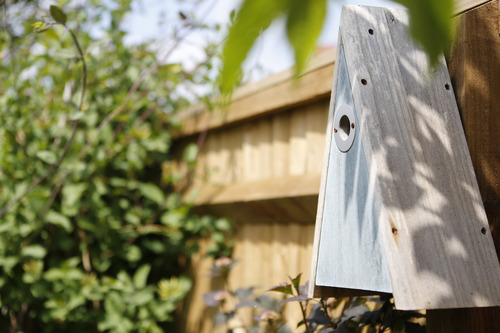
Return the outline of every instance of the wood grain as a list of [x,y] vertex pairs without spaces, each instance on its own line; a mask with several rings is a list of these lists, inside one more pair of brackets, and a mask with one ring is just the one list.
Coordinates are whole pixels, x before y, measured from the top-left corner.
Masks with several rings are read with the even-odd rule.
[[290,125],[290,133],[289,156],[289,175],[300,175],[306,173],[307,157],[308,149],[306,137],[307,135],[307,118],[308,108],[303,108],[291,114]]
[[491,0],[456,0],[455,3],[455,13],[462,13],[469,10],[473,9],[479,6],[488,2],[491,2]]
[[[194,172],[192,190],[199,193],[194,204],[195,212],[233,218],[238,231],[235,241],[234,257],[240,260],[231,274],[230,283],[232,288],[256,286],[259,293],[281,282],[287,281],[288,277],[303,272],[306,280],[311,257],[314,219],[316,213],[325,130],[328,114],[328,96],[332,79],[334,55],[326,52],[303,77],[304,87],[297,86],[290,71],[238,91],[234,96],[238,106],[228,111],[226,118],[231,122],[213,122],[199,155],[199,162]],[[216,280],[207,277],[210,265],[201,258],[195,258],[192,275],[194,287],[183,314],[187,332],[219,332],[218,328],[213,326],[213,313],[206,309],[200,300],[203,293],[221,287]],[[175,138],[174,146],[179,148],[176,155],[181,159],[183,147],[197,139],[193,134],[205,129],[203,125],[211,121],[202,109],[200,114],[194,113],[189,123],[199,116],[198,127]],[[300,309],[293,304],[286,308],[286,319],[292,327],[296,326],[300,316]],[[239,313],[243,320],[250,320],[256,313],[251,310]],[[214,118],[221,114],[213,114]]]
[[290,116],[288,111],[272,116],[272,153],[273,157],[272,168],[272,178],[287,176],[289,175],[289,165],[290,155],[289,148],[290,126]]
[[[325,140],[323,159],[317,209],[315,223],[315,229],[313,243],[313,249],[311,262],[310,279],[310,287],[308,291],[308,297],[322,297],[322,291],[320,287],[316,285],[316,279],[320,239],[322,228],[326,184],[329,171],[329,163],[333,129],[333,111],[336,99],[337,84],[338,78],[339,66],[334,66],[333,82],[331,92],[330,102]],[[340,58],[340,47],[338,47],[335,59]],[[340,32],[339,33],[339,40],[341,39]],[[330,295],[326,295],[327,298]]]
[[355,106],[363,135],[362,140],[370,175],[375,183],[375,196],[380,198],[379,226],[387,259],[396,306],[401,309],[425,309],[476,306],[490,306],[500,304],[500,266],[497,259],[487,221],[466,143],[447,69],[443,59],[433,75],[429,74],[427,55],[413,44],[407,33],[408,19],[404,10],[388,10],[372,7],[344,6],[341,22],[341,39],[345,52]]
[[178,116],[183,125],[182,130],[175,135],[178,138],[195,134],[207,129],[209,130],[239,122],[248,120],[254,117],[260,117],[316,101],[328,96],[330,92],[334,58],[330,56],[330,62],[321,67],[316,68],[310,72],[304,74],[298,81],[288,80],[278,83],[268,89],[259,90],[254,93],[232,101],[226,110],[214,110],[212,114],[202,106],[198,106],[195,110],[185,110]]
[[200,193],[195,201],[195,205],[219,204],[230,203],[258,201],[280,198],[310,196],[317,196],[320,179],[320,174],[306,174],[299,176],[289,176],[272,178],[268,178],[261,180],[244,182],[242,181],[225,185],[212,185],[206,184],[200,188]]
[[[267,225],[258,224],[247,222],[240,225],[234,254],[240,261],[234,268],[230,277],[230,285],[236,287],[256,287],[256,292],[260,293],[282,282],[288,281],[288,276],[295,277],[298,273],[303,272],[308,268],[309,260],[305,263],[300,258],[310,258],[311,254],[310,240],[307,236],[312,234],[314,225],[279,224],[275,223]],[[300,308],[294,304],[285,309],[285,315],[290,327],[296,327],[301,317]],[[279,298],[280,294],[269,292],[268,296]],[[301,283],[308,281],[305,276]],[[245,264],[252,261],[250,265]]]
[[322,166],[321,163],[324,151],[324,141],[327,123],[328,107],[328,103],[325,101],[320,101],[315,103],[314,103],[307,107],[306,122],[307,126],[306,137],[307,152],[306,159],[306,173],[311,174],[320,174]]
[[362,137],[369,134],[362,131],[357,118],[351,90],[344,52],[341,45],[341,54],[337,61],[339,69],[334,113],[347,106],[353,110],[353,117],[348,120],[356,125],[351,131],[355,137],[352,145],[347,152],[340,150],[337,145],[337,140],[333,140],[331,145],[328,164],[329,171],[325,192],[321,237],[317,267],[316,284],[322,286],[374,291],[388,293],[392,292],[390,280],[379,230],[378,212],[380,208],[379,200],[374,199],[374,182],[370,180],[370,174],[366,163],[365,150],[362,144]]
[[[500,246],[500,104],[498,92],[500,88],[500,38],[498,34],[498,20],[500,13],[498,9],[498,1],[494,1],[459,16],[455,19],[457,34],[448,61],[449,70],[461,114],[466,137],[480,190],[498,255]],[[469,332],[500,332],[500,308],[496,307],[486,308],[447,310],[433,310],[427,312],[427,331],[431,333],[452,332],[464,333]]]

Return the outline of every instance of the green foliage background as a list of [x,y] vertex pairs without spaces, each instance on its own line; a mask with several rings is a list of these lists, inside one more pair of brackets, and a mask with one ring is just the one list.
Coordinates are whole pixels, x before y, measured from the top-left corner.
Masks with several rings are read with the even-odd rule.
[[[0,207],[14,203],[0,221],[0,331],[45,332],[153,332],[172,331],[173,312],[192,285],[185,271],[191,255],[199,251],[198,239],[211,236],[213,241],[209,250],[214,256],[227,254],[228,246],[223,243],[232,226],[226,220],[194,215],[176,190],[176,184],[183,176],[172,169],[172,132],[179,126],[174,111],[197,101],[182,92],[207,83],[215,45],[206,44],[206,59],[189,72],[177,63],[156,63],[157,57],[150,44],[125,46],[122,22],[131,7],[131,0],[93,1],[58,1],[59,7],[49,7],[38,1],[1,1],[6,15],[0,35]],[[174,48],[182,31],[213,28],[197,23],[195,18],[182,16],[175,26],[179,34],[169,40]],[[196,154],[196,146],[189,146],[185,163],[192,167]],[[70,32],[74,34],[84,53],[86,70]],[[24,197],[23,191],[40,180],[39,184]],[[87,76],[86,87],[82,87],[83,74]],[[109,26],[102,23],[106,17],[110,19]],[[80,106],[83,88],[86,96]],[[11,201],[22,197],[19,203]]]

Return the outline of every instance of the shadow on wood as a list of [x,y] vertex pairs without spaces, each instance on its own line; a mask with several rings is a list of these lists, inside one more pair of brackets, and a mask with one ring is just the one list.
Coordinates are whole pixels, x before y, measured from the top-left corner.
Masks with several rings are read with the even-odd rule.
[[[407,32],[408,19],[405,11],[369,7],[345,6],[342,15],[340,31],[340,44],[344,49],[350,84],[359,125],[356,140],[362,140],[369,179],[366,183],[373,187],[373,198],[396,306],[400,309],[425,309],[475,307],[486,307],[500,304],[500,269],[467,146],[450,80],[444,60],[431,72],[426,54],[412,42]],[[334,191],[341,196],[349,194],[335,189],[329,190],[326,179],[321,186],[318,213],[316,243],[343,240],[330,232],[325,240],[321,224],[330,223],[326,202],[328,193],[321,197],[323,191]],[[333,108],[330,112],[327,152],[337,149],[331,138]],[[339,177],[339,170],[327,164],[322,171],[329,177]],[[347,288],[332,281],[328,286]],[[351,224],[360,222],[344,219],[341,223]],[[325,263],[321,261],[322,252],[320,247],[318,266]],[[342,258],[333,258],[329,264],[333,265]],[[313,272],[322,269],[313,263]],[[334,99],[337,86],[331,94]],[[344,167],[357,168],[358,164]],[[340,197],[327,200],[344,200]]]

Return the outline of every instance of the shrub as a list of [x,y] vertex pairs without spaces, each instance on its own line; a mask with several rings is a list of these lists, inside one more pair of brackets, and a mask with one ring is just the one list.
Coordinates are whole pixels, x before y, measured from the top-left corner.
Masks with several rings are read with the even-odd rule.
[[[293,329],[302,329],[306,333],[316,332],[321,333],[337,332],[341,333],[360,332],[365,327],[369,327],[371,331],[379,333],[389,331],[394,332],[425,333],[425,328],[417,320],[425,316],[420,313],[413,311],[401,311],[395,309],[391,297],[353,297],[314,299],[308,297],[308,283],[301,285],[301,273],[298,276],[271,288],[265,294],[259,295],[254,292],[255,288],[237,288],[236,290],[226,289],[209,292],[204,295],[205,306],[215,307],[219,310],[214,319],[214,325],[224,325],[228,333],[237,328],[250,333],[264,332],[269,333],[288,333],[294,331]],[[225,281],[224,285],[228,286],[227,280],[231,269],[236,262],[226,258],[216,260],[210,277],[218,277]],[[283,306],[288,303],[295,303],[300,309],[302,317],[297,326],[292,328],[287,326],[283,313]],[[246,324],[241,312],[241,308],[251,308],[257,313],[250,325]],[[281,301],[269,296],[269,292],[278,292],[282,297]]]
[[[1,5],[6,14],[0,34],[0,117],[0,203],[1,207],[0,242],[0,331],[47,332],[69,331],[160,332],[170,327],[174,310],[190,288],[191,282],[185,274],[190,256],[199,250],[198,240],[211,234],[219,235],[212,245],[212,253],[224,252],[224,236],[231,228],[229,221],[194,214],[176,190],[177,182],[186,175],[172,169],[172,131],[179,127],[174,111],[197,100],[184,94],[194,85],[206,83],[215,47],[206,44],[206,57],[194,70],[186,71],[181,64],[158,60],[151,43],[125,46],[121,22],[130,10],[131,1],[65,1],[66,9],[54,6],[41,11],[37,1],[2,1]],[[183,16],[176,24],[181,31],[212,28],[198,24],[195,18]],[[189,146],[185,157],[186,171],[193,167],[197,146]],[[33,17],[44,12],[42,20],[36,23]],[[173,51],[178,43],[175,35],[171,40]]]

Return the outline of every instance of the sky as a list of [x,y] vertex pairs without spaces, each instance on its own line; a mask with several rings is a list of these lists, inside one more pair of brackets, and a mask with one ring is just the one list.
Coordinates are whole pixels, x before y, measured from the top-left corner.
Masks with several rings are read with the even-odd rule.
[[[256,81],[268,75],[285,70],[293,66],[294,62],[292,50],[287,41],[284,22],[278,22],[270,27],[257,42],[244,65],[248,81]],[[174,0],[145,0],[136,2],[132,14],[127,18],[126,29],[129,33],[127,39],[127,43],[136,43],[148,39],[159,40],[159,43],[166,42],[161,38],[168,35],[164,30],[165,26],[157,23],[162,21],[167,22],[177,16],[183,5]],[[383,0],[373,0],[369,1],[355,0],[330,0],[323,30],[318,42],[318,47],[334,47],[337,41],[341,10],[342,5],[352,4],[387,7],[402,7],[394,2]],[[242,0],[207,0],[195,9],[198,15],[202,15],[207,23],[219,23],[223,28],[228,25],[230,13],[233,9],[237,9]],[[194,33],[188,38],[188,42],[183,45],[172,55],[170,61],[182,62],[188,68],[200,61],[203,53],[199,51],[199,45],[203,44],[207,38],[221,38]]]

